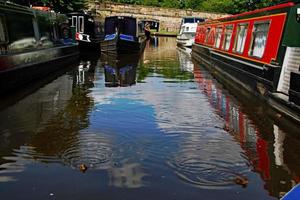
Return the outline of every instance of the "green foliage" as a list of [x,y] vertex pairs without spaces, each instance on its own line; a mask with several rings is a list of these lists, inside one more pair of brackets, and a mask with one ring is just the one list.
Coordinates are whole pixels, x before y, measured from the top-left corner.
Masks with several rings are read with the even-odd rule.
[[83,10],[83,9],[87,8],[88,0],[37,0],[33,1],[29,0],[11,0],[12,2],[23,5],[27,6],[31,5],[36,6],[50,6],[54,11],[58,12],[65,13]]
[[230,13],[231,13],[231,8],[232,0],[207,0],[202,3],[202,10],[208,11],[209,12]]
[[172,8],[188,9],[192,9],[201,11],[214,12],[234,14],[257,9],[277,4],[283,0],[110,0],[110,2],[125,3],[134,4],[138,4],[150,6],[154,6]]
[[[214,12],[234,14],[274,5],[284,0],[109,0],[111,2],[119,3],[134,4],[150,6],[165,7],[169,8],[192,9],[201,11]],[[86,8],[88,2],[104,2],[108,0],[38,0],[34,1],[28,0],[11,0],[14,2],[25,5],[35,4],[44,5],[49,5],[56,11],[64,13],[68,12],[77,11],[81,10]]]
[[232,0],[231,4],[228,10],[228,13],[235,14],[244,12],[253,10],[270,6],[278,4],[282,0]]

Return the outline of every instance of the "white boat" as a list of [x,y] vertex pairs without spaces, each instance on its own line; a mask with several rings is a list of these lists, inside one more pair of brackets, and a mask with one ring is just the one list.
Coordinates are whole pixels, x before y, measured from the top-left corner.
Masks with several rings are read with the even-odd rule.
[[197,23],[205,21],[205,19],[204,18],[196,17],[184,17],[182,20],[181,24],[180,31],[177,37],[177,46],[182,47],[187,47],[191,48],[193,43],[194,43],[194,40],[197,27]]

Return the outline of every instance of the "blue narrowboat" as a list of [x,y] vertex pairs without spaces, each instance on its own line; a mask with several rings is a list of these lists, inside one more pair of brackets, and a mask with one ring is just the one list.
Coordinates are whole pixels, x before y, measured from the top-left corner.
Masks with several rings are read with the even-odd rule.
[[105,17],[105,37],[103,41],[101,41],[101,51],[109,53],[125,54],[138,53],[144,49],[145,45],[146,38],[144,30],[143,23],[135,18],[134,17],[120,16],[114,16],[110,17]]

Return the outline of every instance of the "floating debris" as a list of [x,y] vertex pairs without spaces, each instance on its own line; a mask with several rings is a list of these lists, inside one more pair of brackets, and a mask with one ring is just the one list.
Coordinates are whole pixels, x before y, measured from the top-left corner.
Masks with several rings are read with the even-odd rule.
[[88,168],[85,164],[81,164],[80,166],[79,164],[79,170],[84,173]]
[[238,185],[240,185],[245,188],[249,182],[249,180],[245,177],[241,176],[237,176],[236,178],[235,176],[234,182]]

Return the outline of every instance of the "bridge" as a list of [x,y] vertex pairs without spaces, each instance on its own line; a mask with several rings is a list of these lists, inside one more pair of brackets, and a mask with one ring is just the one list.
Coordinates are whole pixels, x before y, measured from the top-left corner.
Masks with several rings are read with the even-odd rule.
[[151,19],[158,20],[160,24],[160,31],[173,32],[178,32],[180,28],[180,25],[182,17],[190,16],[194,16],[201,17],[208,19],[214,19],[222,17],[229,16],[225,14],[216,13],[200,12],[189,9],[185,10],[181,9],[175,9],[167,8],[155,7],[136,5],[123,4],[111,3],[100,3],[94,2],[89,4],[89,9],[98,19],[103,20],[107,16],[121,15],[122,16],[132,16],[143,19]]

